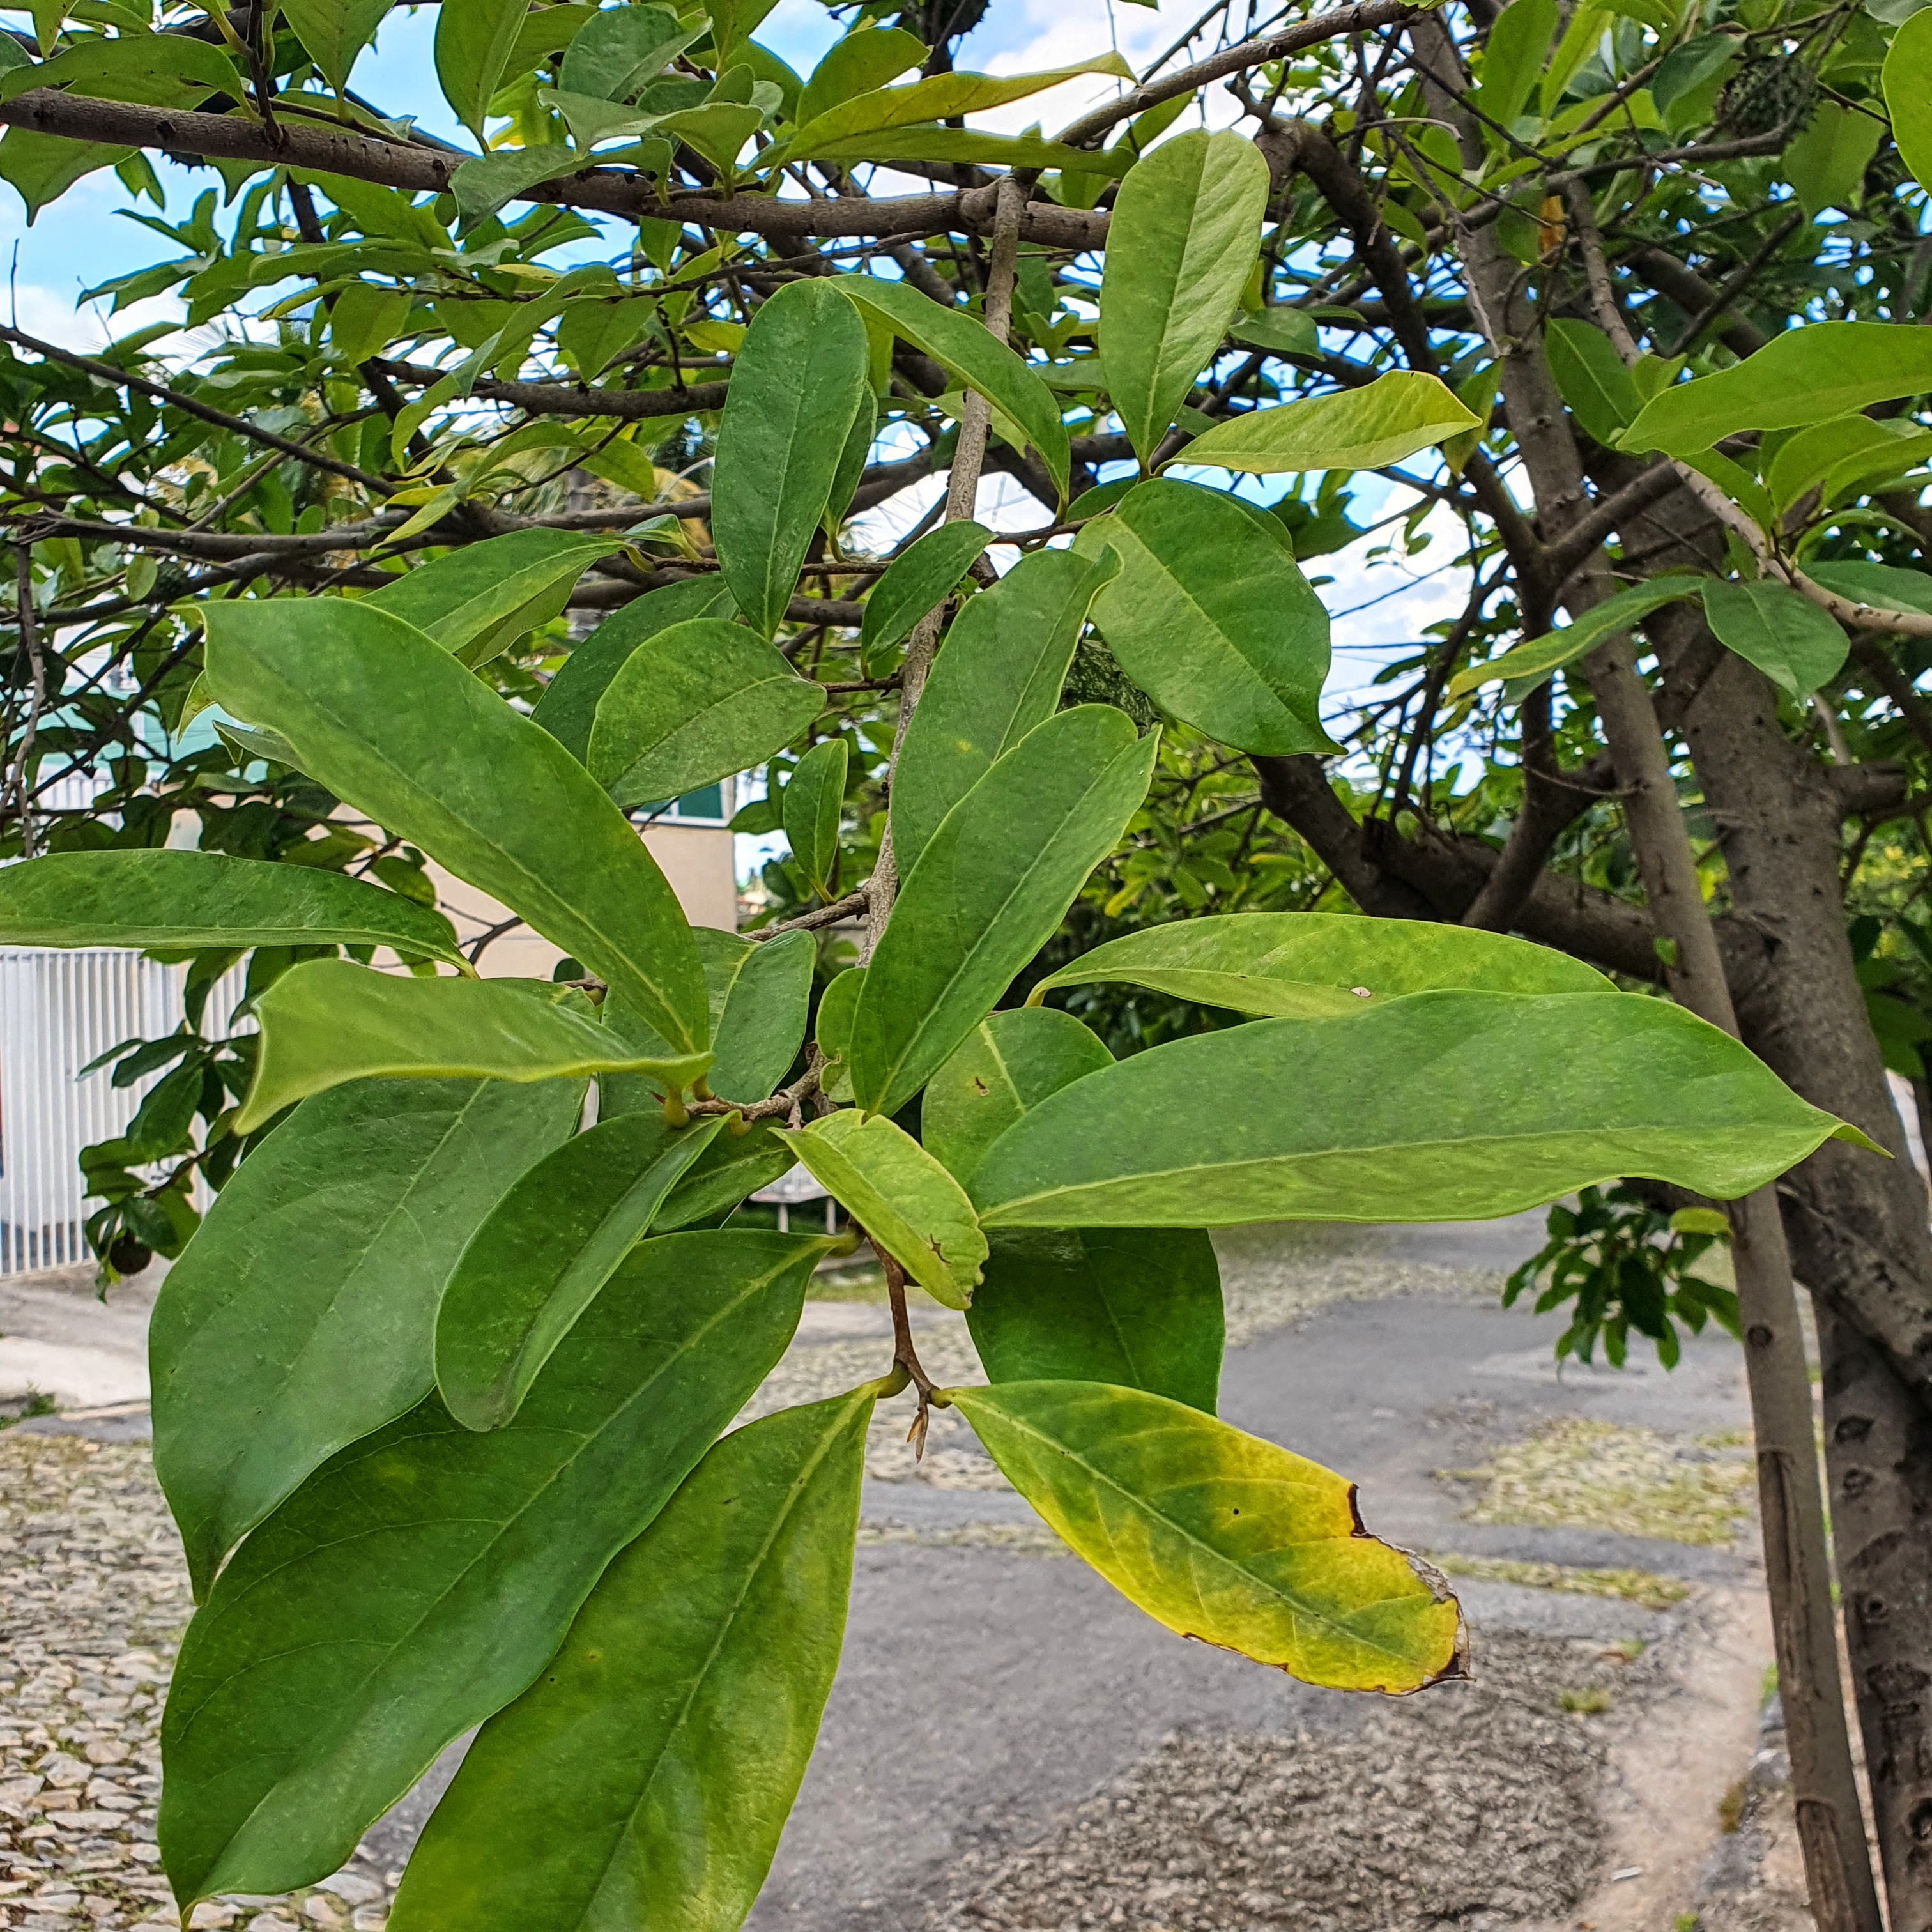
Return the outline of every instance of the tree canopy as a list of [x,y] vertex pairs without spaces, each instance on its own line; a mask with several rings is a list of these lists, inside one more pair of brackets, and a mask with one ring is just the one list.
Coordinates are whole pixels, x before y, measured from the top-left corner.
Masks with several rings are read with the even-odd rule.
[[[40,944],[130,943],[191,962],[184,1030],[128,1045],[116,1077],[167,1070],[122,1140],[88,1151],[97,1245],[179,1252],[195,1222],[188,1181],[272,1190],[297,1128],[332,1149],[355,1098],[410,1087],[412,1124],[496,1096],[493,1132],[546,1162],[617,1126],[574,1136],[554,1097],[572,1081],[650,1096],[688,1172],[652,1136],[626,1132],[611,1254],[742,1233],[675,1234],[800,1159],[860,1216],[890,1263],[961,1306],[1022,1232],[1496,1213],[1620,1176],[1750,1198],[1736,1211],[1761,1451],[1811,1466],[1809,1391],[1790,1315],[1790,1262],[1819,1309],[1836,1540],[1894,1923],[1924,1917],[1930,1719],[1895,1686],[1924,1679],[1932,1504],[1932,1238],[1883,1079],[1888,1064],[1926,1090],[1932,924],[1923,902],[1932,666],[1932,16],[1906,0],[1381,0],[1338,8],[1212,8],[1137,71],[1114,51],[1036,74],[970,70],[982,8],[830,13],[838,35],[808,74],[758,37],[769,8],[444,0],[434,28],[435,77],[463,142],[422,131],[425,103],[382,96],[382,0],[284,0],[208,13],[126,0],[40,4],[0,40],[0,165],[31,217],[92,171],[115,169],[157,238],[156,260],[99,292],[117,312],[165,292],[217,333],[184,352],[168,322],[88,354],[0,328],[0,514],[14,552],[0,851],[4,930]],[[783,1326],[791,1260],[732,1255],[718,1292],[755,1276],[765,1312],[734,1303],[731,1358],[633,1511],[560,1528],[559,1574],[588,1588],[628,1539],[687,1540],[706,1485],[846,1453],[868,1393],[698,1457]],[[1146,1391],[1096,1410],[1054,1355],[1049,1379],[959,1397],[1013,1478],[1064,1536],[1176,1628],[1202,1607],[1174,1596],[1173,1570],[1113,1564],[1099,1528]],[[626,822],[704,784],[760,771],[741,826],[787,842],[766,872],[766,930],[862,944],[694,939]],[[540,1415],[608,1318],[586,1263],[494,1340],[437,1329],[436,1383],[466,1428]],[[314,1420],[256,1466],[182,1478],[177,1514],[222,1574],[254,1573],[338,1503],[322,1459],[356,1439]],[[1834,1665],[1781,1651],[1795,1752],[1834,1820],[1808,1844],[1821,1923],[1875,1926]],[[1336,704],[1324,561],[1346,551],[1386,576],[1438,567],[1461,613],[1391,656],[1366,702]],[[244,1823],[208,1814],[171,1840],[182,1895],[273,1886],[327,1852],[346,1814],[309,1816],[307,1764]],[[554,987],[478,980],[436,914],[430,858],[526,920],[570,956]],[[1620,1347],[1733,1310],[1634,1263],[1588,1304]],[[478,1681],[358,1768],[362,1798],[512,1697],[520,1664]],[[481,1801],[465,1796],[403,1905],[454,1910]],[[355,1424],[401,1462],[430,1454],[402,1375]],[[452,1256],[412,1280],[412,1319],[509,1291]],[[201,1027],[208,988],[244,957],[260,1039]],[[1824,1558],[1816,1495],[1787,1520],[1815,1606]],[[556,1650],[574,1582],[521,1631],[532,1670]],[[1382,1682],[1346,1644],[1268,1660]],[[191,1696],[226,1696],[231,1658],[192,1639]],[[1036,94],[1078,88],[1070,119],[1012,130]],[[1404,1685],[1448,1666],[1438,1630],[1405,1652]],[[493,1720],[522,1762],[552,1717]],[[1037,1463],[1042,1442],[1076,1457],[1075,1495]]]

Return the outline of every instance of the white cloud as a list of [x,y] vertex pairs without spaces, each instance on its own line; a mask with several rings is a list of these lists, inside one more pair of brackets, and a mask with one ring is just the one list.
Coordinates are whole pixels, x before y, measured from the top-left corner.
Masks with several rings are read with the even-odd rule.
[[[1112,47],[1138,74],[1171,46],[1178,34],[1196,17],[1190,10],[1176,19],[1176,9],[1162,12],[1116,0],[1023,0],[1024,39],[986,61],[986,70],[1000,75],[1048,70],[1088,59],[1102,47]],[[1130,83],[1096,75],[1067,82],[1048,92],[974,117],[974,124],[997,131],[1015,133],[1037,119],[1049,134],[1092,106],[1118,98]],[[1226,124],[1237,110],[1217,88],[1204,91],[1200,106],[1183,117],[1179,127],[1198,124],[1202,107],[1210,125]]]

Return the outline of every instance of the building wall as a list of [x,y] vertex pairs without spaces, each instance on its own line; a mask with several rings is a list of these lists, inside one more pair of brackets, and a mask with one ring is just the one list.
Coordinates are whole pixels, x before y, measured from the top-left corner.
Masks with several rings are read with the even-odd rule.
[[[736,902],[733,836],[723,826],[691,826],[670,823],[647,826],[642,836],[692,923],[729,931],[736,928]],[[560,947],[520,925],[489,944],[477,963],[484,976],[550,979],[562,953]],[[451,919],[464,946],[508,916],[504,908],[479,890],[432,863],[428,868],[442,910]]]

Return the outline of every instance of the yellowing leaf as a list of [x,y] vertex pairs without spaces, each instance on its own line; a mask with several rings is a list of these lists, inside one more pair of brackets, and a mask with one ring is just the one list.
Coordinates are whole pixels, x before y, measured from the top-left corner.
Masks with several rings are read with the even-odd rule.
[[1479,420],[1438,378],[1416,371],[1390,372],[1366,386],[1306,401],[1252,411],[1220,422],[1186,446],[1176,460],[1253,473],[1378,469],[1478,425]]
[[638,1050],[614,1030],[599,1024],[579,993],[551,982],[510,979],[400,978],[341,960],[316,960],[297,966],[283,975],[256,1004],[262,1030],[253,1082],[235,1123],[236,1132],[252,1132],[292,1102],[349,1082],[376,1076],[479,1076],[528,1082],[610,1070],[644,1073],[680,1091],[710,1067],[710,1053],[674,1057]]
[[1064,68],[1019,76],[995,76],[962,72],[938,75],[905,86],[860,94],[842,101],[800,128],[788,147],[788,153],[800,158],[818,153],[824,145],[850,136],[916,123],[944,121],[1022,99],[1072,79],[1096,73],[1132,80],[1136,77],[1118,53],[1110,52]]
[[1419,1689],[1463,1670],[1464,1646],[1460,1608],[1442,1580],[1361,1528],[1353,1484],[1325,1468],[1166,1396],[1089,1382],[1033,1382],[948,1391],[1001,1469],[1063,1539],[1128,1598],[1168,1628],[1329,1688],[1397,1694]]

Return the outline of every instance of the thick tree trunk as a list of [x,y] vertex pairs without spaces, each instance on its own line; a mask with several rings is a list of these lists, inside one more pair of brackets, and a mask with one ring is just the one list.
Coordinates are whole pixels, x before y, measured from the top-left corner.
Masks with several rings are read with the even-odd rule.
[[1758,949],[1730,961],[1734,993],[1746,1042],[1806,1099],[1855,1123],[1895,1155],[1892,1161],[1832,1141],[1779,1184],[1796,1271],[1814,1294],[1823,1359],[1826,1448],[1838,1570],[1893,1932],[1932,1932],[1932,1412],[1850,1315],[1860,1302],[1882,1300],[1901,1318],[1932,1319],[1932,1244],[1924,1186],[1907,1154],[1846,942],[1838,874],[1841,844],[1838,801],[1823,770],[1780,728],[1771,687],[1740,659],[1724,657],[1686,715],[1689,746],[1726,855],[1734,910]]
[[[1769,1191],[1736,1205],[1734,1248],[1754,1419],[1766,1568],[1808,1891],[1822,1932],[1880,1932],[1880,1917],[1852,1760],[1842,1692],[1810,1395],[1787,1250]],[[1596,646],[1582,661],[1624,799],[1624,815],[1657,931],[1670,942],[1665,966],[1673,995],[1713,1024],[1736,1031],[1725,970],[1702,898],[1652,698],[1636,671],[1628,638],[1618,635]],[[1588,504],[1582,458],[1545,356],[1535,306],[1492,224],[1468,232],[1463,243],[1470,298],[1492,348],[1508,423],[1534,495],[1538,536],[1545,544],[1561,538],[1585,517]],[[1592,548],[1564,588],[1525,574],[1526,621],[1538,628],[1557,590],[1575,616],[1600,603],[1616,588],[1600,549]],[[1410,29],[1439,113],[1455,122],[1460,111],[1446,88],[1461,79],[1449,38],[1432,18]],[[1465,160],[1480,160],[1481,145],[1464,127]]]

